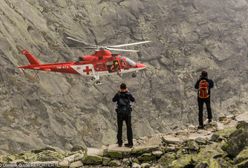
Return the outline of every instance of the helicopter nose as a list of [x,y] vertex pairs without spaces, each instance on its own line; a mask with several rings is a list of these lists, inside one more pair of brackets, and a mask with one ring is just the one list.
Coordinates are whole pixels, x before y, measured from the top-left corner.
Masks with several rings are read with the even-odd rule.
[[145,69],[146,67],[146,65],[139,63],[136,64],[136,65],[138,69]]

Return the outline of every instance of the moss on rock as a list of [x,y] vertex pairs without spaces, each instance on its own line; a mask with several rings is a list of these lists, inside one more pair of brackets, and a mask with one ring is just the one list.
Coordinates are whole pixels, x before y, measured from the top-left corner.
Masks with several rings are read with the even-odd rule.
[[218,161],[212,158],[210,159],[209,160],[209,168],[221,168],[221,166]]
[[64,153],[62,153],[54,151],[46,150],[48,151],[43,151],[37,154],[37,161],[55,161],[62,160],[65,156],[66,158],[66,154]]
[[99,156],[95,155],[91,155],[91,156],[86,155],[83,159],[83,163],[89,165],[98,165],[102,164],[103,158]]
[[178,158],[179,159],[173,161],[169,166],[169,167],[176,168],[180,168],[191,167],[191,166],[193,167],[195,163],[194,162],[193,157],[195,156],[191,155],[183,155],[182,157]]
[[246,160],[236,165],[237,168],[247,168],[248,166],[248,160]]
[[225,153],[221,148],[220,144],[212,144],[205,147],[206,148],[201,148],[199,152],[194,159],[194,160],[198,162],[207,161],[207,160],[212,158],[221,157],[225,155]]
[[115,159],[119,159],[123,158],[123,154],[122,151],[113,150],[109,150],[103,155],[105,155],[111,158]]
[[37,161],[37,155],[35,153],[29,152],[24,152],[26,153],[22,153],[18,155],[17,156],[18,159],[22,159],[29,162],[33,161]]
[[138,157],[138,160],[142,162],[146,162],[156,160],[156,156],[151,153],[146,153],[142,154],[142,155]]
[[190,140],[186,142],[185,147],[185,148],[191,152],[196,152],[200,149],[198,144],[193,140]]
[[236,157],[239,153],[241,151],[247,146],[248,142],[248,130],[246,129],[237,129],[237,130],[233,132],[230,136],[230,137],[227,141],[222,147],[222,149],[228,153],[231,157]]
[[120,164],[122,163],[118,160],[113,160],[109,162],[108,165],[108,166],[115,167],[122,165]]
[[159,160],[158,162],[163,166],[166,167],[168,167],[172,162],[173,161],[176,159],[176,154],[171,152],[172,153],[167,153],[162,156]]
[[235,163],[240,163],[246,160],[248,160],[248,146],[247,148],[243,150],[237,155],[235,159],[234,158]]
[[149,153],[150,152],[159,150],[159,147],[157,146],[138,146],[140,147],[136,147],[132,149],[131,154],[136,155],[140,155],[144,153]]
[[227,129],[220,130],[216,132],[212,135],[211,140],[216,142],[222,139],[226,139],[227,138],[235,131],[236,131],[236,128],[225,128]]

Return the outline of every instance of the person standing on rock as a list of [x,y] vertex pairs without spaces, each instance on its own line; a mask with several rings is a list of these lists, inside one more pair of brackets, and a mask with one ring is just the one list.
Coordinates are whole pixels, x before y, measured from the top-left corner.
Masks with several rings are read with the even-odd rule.
[[131,124],[131,112],[132,110],[131,105],[130,103],[135,101],[135,99],[130,92],[129,92],[125,83],[122,83],[120,86],[120,91],[117,93],[115,95],[112,100],[113,102],[117,102],[117,110],[116,108],[117,116],[117,121],[118,129],[117,136],[118,146],[121,147],[123,143],[122,138],[122,131],[123,121],[125,121],[126,122],[127,132],[128,143],[124,145],[127,147],[133,147],[133,136]]
[[210,79],[208,79],[208,73],[206,71],[202,71],[200,78],[196,83],[195,85],[195,89],[198,89],[198,98],[199,116],[198,115],[199,124],[198,129],[202,129],[204,128],[203,121],[203,107],[204,103],[206,104],[208,115],[208,122],[210,123],[212,120],[212,115],[210,101],[210,91],[214,86],[214,82]]

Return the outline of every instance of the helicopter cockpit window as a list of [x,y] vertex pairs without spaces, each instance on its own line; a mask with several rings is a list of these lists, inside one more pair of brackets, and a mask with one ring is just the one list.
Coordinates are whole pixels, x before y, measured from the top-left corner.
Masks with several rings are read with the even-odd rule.
[[132,60],[128,58],[126,58],[126,62],[130,65],[132,66],[136,66],[136,63]]

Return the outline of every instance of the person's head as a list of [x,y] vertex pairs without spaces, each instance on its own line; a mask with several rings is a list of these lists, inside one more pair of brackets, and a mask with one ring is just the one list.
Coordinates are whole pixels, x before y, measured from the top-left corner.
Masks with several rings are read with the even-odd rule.
[[202,71],[201,76],[203,78],[207,78],[208,77],[208,73],[206,71]]
[[121,91],[123,91],[127,89],[127,87],[125,83],[122,83],[120,86]]

